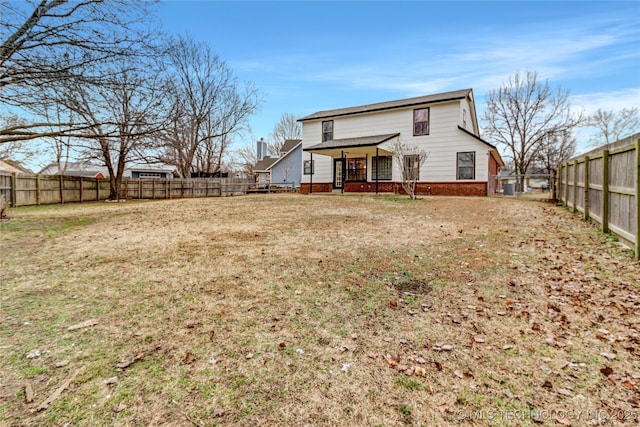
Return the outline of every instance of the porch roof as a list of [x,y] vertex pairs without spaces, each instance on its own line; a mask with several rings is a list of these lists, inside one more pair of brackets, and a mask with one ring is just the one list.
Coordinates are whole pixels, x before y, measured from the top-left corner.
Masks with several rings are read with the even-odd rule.
[[[304,151],[331,156],[339,155],[342,151],[348,149],[366,152],[366,149],[375,147],[400,135],[398,132],[394,134],[389,134],[358,137],[340,139],[336,139],[325,141],[319,144],[304,148]],[[383,151],[388,154],[388,149]]]

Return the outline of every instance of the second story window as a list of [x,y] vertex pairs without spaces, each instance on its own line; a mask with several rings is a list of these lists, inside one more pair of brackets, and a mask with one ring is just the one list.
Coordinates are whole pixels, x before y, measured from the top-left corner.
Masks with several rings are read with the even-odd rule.
[[423,135],[429,135],[429,108],[414,109],[413,121],[414,131],[414,136]]
[[322,142],[333,140],[333,122],[332,120],[330,121],[323,121],[322,124]]

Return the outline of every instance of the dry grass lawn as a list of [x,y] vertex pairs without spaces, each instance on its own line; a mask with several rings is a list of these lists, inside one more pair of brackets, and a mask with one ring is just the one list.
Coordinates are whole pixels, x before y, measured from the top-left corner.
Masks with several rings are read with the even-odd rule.
[[640,393],[640,264],[611,238],[561,208],[536,201],[483,198],[430,198],[414,201],[395,196],[259,195],[243,197],[18,208],[10,211],[11,220],[0,224],[0,426],[258,425],[385,426],[514,425],[638,425]]

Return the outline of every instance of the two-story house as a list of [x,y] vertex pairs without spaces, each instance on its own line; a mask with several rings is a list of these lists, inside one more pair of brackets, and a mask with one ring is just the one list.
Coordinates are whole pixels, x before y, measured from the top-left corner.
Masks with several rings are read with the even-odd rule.
[[472,88],[456,91],[380,103],[317,112],[299,119],[303,126],[303,164],[301,192],[402,192],[400,167],[394,159],[393,144],[398,140],[405,144],[428,152],[428,158],[418,172],[417,194],[487,196],[490,179],[497,174],[504,163],[496,147],[480,138]]

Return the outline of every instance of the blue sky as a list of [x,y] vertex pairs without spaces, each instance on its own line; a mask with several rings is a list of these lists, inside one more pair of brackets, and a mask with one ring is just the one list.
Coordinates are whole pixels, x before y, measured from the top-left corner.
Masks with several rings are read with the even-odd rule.
[[480,119],[488,90],[499,87],[513,72],[535,70],[552,85],[570,90],[575,108],[584,108],[587,113],[598,108],[611,109],[640,106],[640,1],[496,2],[429,2],[259,2],[181,1],[163,1],[159,7],[159,15],[166,30],[178,34],[188,34],[211,45],[213,49],[232,69],[239,80],[253,82],[265,95],[261,111],[251,119],[252,134],[246,136],[237,145],[253,143],[256,138],[267,137],[285,111],[300,117],[321,110],[359,105],[466,88],[473,88]]

